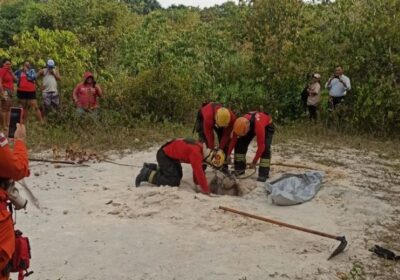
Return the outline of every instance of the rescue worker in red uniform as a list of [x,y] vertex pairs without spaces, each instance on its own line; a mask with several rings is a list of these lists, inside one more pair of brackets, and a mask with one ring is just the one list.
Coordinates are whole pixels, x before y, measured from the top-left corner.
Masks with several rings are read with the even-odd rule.
[[234,113],[230,110],[222,106],[221,104],[213,102],[209,102],[204,104],[198,112],[195,126],[194,130],[198,133],[199,140],[205,143],[209,149],[214,149],[216,146],[214,138],[214,130],[216,133],[218,138],[219,144],[219,148],[226,151],[228,147],[228,145],[236,117]]
[[202,166],[204,162],[218,168],[222,166],[225,161],[225,154],[221,149],[213,150],[206,147],[206,145],[201,142],[190,139],[174,139],[163,145],[158,151],[156,156],[158,164],[145,163],[139,174],[137,176],[135,182],[136,187],[140,186],[140,182],[148,182],[157,186],[165,185],[174,186],[179,186],[183,176],[181,163],[187,163],[191,164],[193,171],[193,177],[195,184],[200,185],[201,193],[210,194],[210,189]]
[[14,205],[16,209],[20,209],[26,206],[27,201],[19,196],[18,190],[13,186],[13,181],[20,180],[29,175],[27,150],[25,144],[25,126],[17,124],[18,127],[14,135],[15,143],[13,151],[9,148],[7,138],[0,132],[0,280],[9,280],[9,273],[4,270],[12,257],[15,249],[15,238],[13,222],[11,214],[7,209],[7,201],[10,200]]
[[251,112],[239,118],[235,122],[233,130],[233,135],[229,147],[227,155],[229,156],[234,148],[235,152],[234,157],[234,166],[237,174],[244,174],[246,167],[246,156],[249,145],[255,136],[257,140],[257,151],[250,165],[250,168],[255,168],[260,158],[259,171],[257,181],[265,182],[269,176],[271,155],[271,147],[274,130],[274,126],[272,122],[272,118],[269,114],[261,112]]

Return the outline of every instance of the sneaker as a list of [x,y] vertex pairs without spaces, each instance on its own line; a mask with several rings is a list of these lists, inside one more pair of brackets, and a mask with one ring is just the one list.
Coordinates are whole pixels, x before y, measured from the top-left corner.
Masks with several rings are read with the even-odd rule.
[[268,177],[265,177],[259,176],[257,179],[258,182],[266,182],[267,178]]
[[147,181],[151,171],[152,170],[146,167],[143,167],[140,172],[137,176],[135,180],[135,186],[138,187],[139,187],[141,182]]

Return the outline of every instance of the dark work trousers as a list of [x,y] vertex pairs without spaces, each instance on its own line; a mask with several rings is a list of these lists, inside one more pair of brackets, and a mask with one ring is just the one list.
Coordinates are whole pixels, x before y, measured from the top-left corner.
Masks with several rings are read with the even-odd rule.
[[[248,134],[243,137],[239,137],[235,147],[235,163],[234,161],[235,170],[239,172],[244,172],[246,168],[246,155],[250,144],[254,137],[255,137],[254,128],[251,128]],[[271,124],[265,128],[265,134],[266,140],[265,138],[266,147],[261,156],[259,168],[259,177],[264,177],[268,178],[269,176],[271,156],[271,148],[272,140],[275,129],[273,124]]]
[[172,159],[165,154],[163,147],[158,150],[156,157],[158,164],[158,168],[153,176],[151,174],[148,182],[159,186],[164,185],[175,186],[179,186],[183,175],[181,163],[179,161]]
[[329,99],[328,105],[328,109],[332,111],[333,110],[341,103],[344,102],[345,97],[344,96],[340,97],[334,97],[330,96]]
[[308,108],[310,120],[316,121],[317,119],[317,108],[316,106],[308,105]]
[[[207,143],[206,138],[204,131],[204,123],[203,125],[204,120],[202,114],[199,113],[195,126],[195,130],[198,134],[199,141],[206,143]],[[215,125],[213,129],[217,136],[219,144],[222,138],[224,130],[224,128],[216,128]],[[215,147],[211,147],[212,149]]]

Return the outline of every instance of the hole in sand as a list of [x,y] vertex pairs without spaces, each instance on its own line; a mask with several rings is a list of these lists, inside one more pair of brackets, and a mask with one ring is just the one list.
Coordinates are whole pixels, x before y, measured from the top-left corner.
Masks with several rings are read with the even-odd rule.
[[211,192],[215,194],[222,195],[238,196],[242,196],[244,194],[243,193],[240,188],[240,185],[238,180],[232,176],[228,176],[220,172],[215,172],[212,179],[211,178],[210,184]]

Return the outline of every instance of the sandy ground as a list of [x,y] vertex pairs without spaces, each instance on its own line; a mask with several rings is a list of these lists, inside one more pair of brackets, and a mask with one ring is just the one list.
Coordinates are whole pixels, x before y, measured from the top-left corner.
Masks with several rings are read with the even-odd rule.
[[[41,212],[30,204],[27,211],[18,213],[17,226],[30,237],[33,257],[31,266],[35,273],[28,279],[141,279],[145,280],[156,279],[184,280],[195,279],[235,280],[276,279],[340,279],[353,268],[355,263],[361,263],[367,274],[366,278],[353,279],[400,279],[399,265],[375,257],[367,249],[374,244],[386,245],[398,250],[390,240],[398,240],[398,233],[389,234],[389,228],[399,222],[399,160],[386,159],[377,154],[347,149],[337,150],[324,147],[314,148],[303,143],[274,146],[273,161],[307,165],[327,173],[321,190],[312,201],[297,206],[281,207],[271,204],[263,186],[257,184],[254,178],[240,181],[241,186],[253,191],[242,197],[223,196],[219,197],[210,197],[194,192],[190,166],[184,165],[184,179],[180,188],[143,186],[139,188],[133,187],[133,180],[144,162],[154,162],[157,148],[133,153],[124,156],[110,155],[109,160],[138,166],[132,167],[121,166],[105,162],[91,163],[89,167],[64,166],[57,168],[50,164],[31,163],[32,176],[25,181],[40,201],[42,208]],[[345,235],[350,243],[344,253],[328,262],[327,258],[337,245],[336,241],[276,226],[218,210],[221,205],[337,235]],[[277,166],[272,167],[272,177],[287,171],[301,172],[305,170]],[[386,244],[383,236],[388,238]]]

